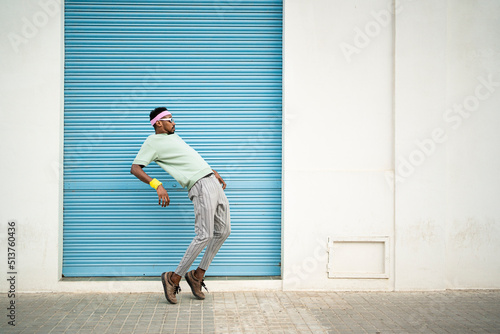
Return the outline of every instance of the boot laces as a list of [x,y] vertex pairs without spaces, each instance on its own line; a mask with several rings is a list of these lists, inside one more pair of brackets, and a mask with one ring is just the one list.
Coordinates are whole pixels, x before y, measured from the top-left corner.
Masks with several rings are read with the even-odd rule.
[[[201,285],[204,289],[205,287],[205,289],[208,293],[208,290],[205,284],[203,278],[201,281]],[[200,290],[201,292],[201,289]]]

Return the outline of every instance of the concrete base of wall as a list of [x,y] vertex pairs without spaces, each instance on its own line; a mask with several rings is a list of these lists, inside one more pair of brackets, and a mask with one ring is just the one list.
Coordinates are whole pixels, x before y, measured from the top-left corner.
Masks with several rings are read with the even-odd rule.
[[[50,289],[28,290],[19,290],[20,293],[56,292],[79,293],[137,293],[162,292],[162,287],[160,278],[157,279],[153,278],[146,280],[141,279],[132,281],[128,280],[112,279],[108,279],[100,281],[96,280],[87,280],[63,279],[56,284],[54,288]],[[282,291],[282,281],[277,279],[247,279],[249,280],[237,279],[233,280],[229,279],[217,279],[211,280],[210,278],[205,281],[210,292],[254,291]],[[188,284],[183,280],[180,284],[182,291],[190,291]]]

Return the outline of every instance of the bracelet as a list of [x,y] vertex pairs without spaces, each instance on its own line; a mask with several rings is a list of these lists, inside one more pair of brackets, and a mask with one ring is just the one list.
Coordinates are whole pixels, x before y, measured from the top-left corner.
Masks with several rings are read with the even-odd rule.
[[160,184],[161,186],[162,184],[163,183],[159,181],[155,178],[152,180],[151,180],[149,184],[150,184],[150,186],[156,190]]

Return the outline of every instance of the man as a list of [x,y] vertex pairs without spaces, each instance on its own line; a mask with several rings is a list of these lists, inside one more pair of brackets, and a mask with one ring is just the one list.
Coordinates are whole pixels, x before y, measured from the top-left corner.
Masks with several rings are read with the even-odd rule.
[[[214,257],[230,233],[230,214],[228,201],[223,190],[226,186],[225,182],[216,171],[212,169],[198,153],[181,139],[175,132],[175,123],[171,113],[164,106],[153,110],[150,114],[150,122],[156,133],[149,136],[143,144],[134,161],[130,172],[140,180],[151,185],[158,192],[158,204],[165,208],[170,202],[168,194],[160,181],[152,178],[144,172],[143,167],[154,161],[180,183],[183,187],[188,189],[188,195],[194,206],[195,216],[195,231],[196,235],[186,251],[175,272],[162,273],[161,278],[166,298],[172,304],[177,303],[176,294],[180,292],[179,282],[184,275],[195,297],[199,299],[206,298],[200,288],[206,288],[203,280],[205,273]],[[205,247],[207,248],[198,268],[188,272],[191,265]]]

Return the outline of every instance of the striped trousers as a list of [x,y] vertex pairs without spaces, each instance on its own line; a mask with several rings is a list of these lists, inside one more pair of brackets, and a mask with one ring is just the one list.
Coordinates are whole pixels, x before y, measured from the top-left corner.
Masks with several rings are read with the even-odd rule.
[[189,191],[188,195],[194,206],[195,218],[195,231],[196,235],[187,249],[175,272],[177,274],[181,276],[185,275],[194,261],[204,248],[207,247],[199,266],[202,270],[207,270],[218,251],[231,232],[229,203],[220,183],[214,175],[210,174],[196,182]]

